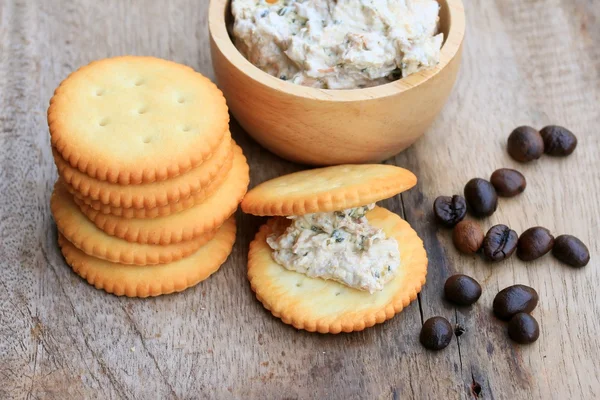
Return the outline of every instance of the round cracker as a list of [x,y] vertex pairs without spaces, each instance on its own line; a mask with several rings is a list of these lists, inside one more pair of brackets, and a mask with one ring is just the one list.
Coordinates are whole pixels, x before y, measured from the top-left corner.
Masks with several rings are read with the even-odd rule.
[[110,235],[132,242],[164,245],[191,240],[210,231],[214,230],[234,213],[247,190],[249,179],[249,168],[241,148],[235,145],[233,165],[224,182],[216,191],[201,204],[180,212],[163,217],[148,219],[128,219],[108,214],[104,214],[84,204],[79,204],[82,211],[96,226]]
[[245,197],[242,203],[242,210],[247,213],[262,216],[281,216],[302,215],[311,213],[336,211],[370,204],[393,196],[411,188],[416,184],[417,178],[413,173],[405,169],[389,165],[371,164],[369,165],[343,165],[302,171],[279,177],[262,183],[250,190]]
[[89,256],[70,243],[63,235],[59,234],[58,243],[67,262],[75,272],[89,283],[97,288],[118,296],[139,297],[157,296],[182,291],[199,283],[217,271],[226,260],[232,250],[236,233],[235,219],[230,217],[217,232],[214,238],[198,249],[195,253],[181,260],[166,264],[143,266],[136,266],[114,263]]
[[191,68],[169,61],[151,57],[125,56],[96,61],[75,71],[60,84],[50,102],[48,121],[52,144],[63,158],[72,166],[93,178],[121,184],[134,184],[164,180],[186,172],[208,159],[227,132],[229,119],[227,107],[222,93],[210,80]]
[[131,243],[106,234],[85,217],[73,200],[73,196],[67,191],[61,181],[57,181],[50,201],[51,211],[58,229],[65,238],[84,253],[94,257],[123,264],[148,265],[167,263],[179,260],[193,253],[214,236],[215,232],[209,232],[192,240],[164,246],[145,244]]
[[309,277],[303,274],[288,270],[274,261],[272,257],[272,250],[266,242],[266,238],[272,233],[278,218],[273,219],[261,227],[250,247],[248,261],[248,276],[252,289],[261,303],[275,316],[297,328],[313,332],[332,333],[359,331],[390,319],[416,298],[426,280],[427,266],[427,256],[421,240],[409,224],[393,213],[381,207],[377,207],[366,215],[371,225],[384,230],[387,236],[395,238],[398,242],[401,260],[397,276],[385,285],[383,290],[372,294],[345,286],[335,281]]
[[53,149],[53,156],[60,176],[69,186],[75,190],[78,197],[86,200],[86,204],[95,203],[99,207],[103,205],[122,208],[144,208],[149,209],[163,206],[174,203],[187,198],[206,187],[221,174],[225,176],[228,170],[224,168],[233,156],[232,145],[229,132],[208,160],[186,173],[165,181],[134,185],[121,185],[95,179],[72,167]]

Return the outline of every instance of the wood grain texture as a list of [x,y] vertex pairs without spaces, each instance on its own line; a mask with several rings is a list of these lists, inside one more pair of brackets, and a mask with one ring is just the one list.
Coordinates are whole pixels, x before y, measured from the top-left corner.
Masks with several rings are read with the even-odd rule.
[[[600,11],[595,0],[498,0],[488,3],[466,0],[467,36],[458,82],[445,109],[422,140],[390,162],[412,169],[421,180],[415,189],[382,204],[406,217],[424,239],[430,258],[428,281],[418,301],[387,323],[354,335],[323,336],[299,332],[271,317],[254,298],[244,275],[248,246],[262,219],[238,213],[239,232],[234,252],[224,267],[207,281],[183,293],[150,300],[120,299],[95,290],[73,274],[65,264],[56,245],[56,230],[49,213],[49,199],[55,176],[44,114],[53,90],[70,71],[94,59],[121,54],[153,55],[182,62],[213,78],[206,21],[207,1],[128,1],[0,0],[0,328],[0,398],[128,398],[296,398],[471,399],[480,386],[479,398],[502,399],[596,398],[600,396],[600,303],[596,294],[600,281],[600,245],[594,241],[600,216],[600,140],[596,131],[600,118]],[[430,208],[436,195],[462,192],[463,185],[475,175],[486,178],[498,167],[516,167],[529,179],[527,191],[515,199],[501,199],[498,213],[480,222],[485,228],[502,221],[520,233],[532,225],[543,225],[555,233],[572,233],[587,242],[593,256],[589,265],[579,271],[563,266],[549,256],[527,265],[514,258],[493,267],[478,259],[461,256],[451,246],[450,232],[432,223]],[[579,136],[580,144],[573,156],[563,159],[545,157],[529,165],[516,164],[504,151],[506,136],[516,125],[529,124],[540,127],[549,123],[565,124]],[[515,346],[507,339],[504,326],[491,317],[491,303],[498,290],[515,283],[529,284],[538,290],[541,303],[533,313],[543,329],[539,340],[531,346]],[[251,184],[303,168],[281,160],[252,142],[234,122],[232,134],[244,149],[251,165]],[[441,314],[466,327],[467,332],[441,353],[424,352],[417,341],[422,319]],[[455,271],[469,274],[481,281],[484,291],[480,302],[469,308],[455,308],[441,299],[443,280]]]

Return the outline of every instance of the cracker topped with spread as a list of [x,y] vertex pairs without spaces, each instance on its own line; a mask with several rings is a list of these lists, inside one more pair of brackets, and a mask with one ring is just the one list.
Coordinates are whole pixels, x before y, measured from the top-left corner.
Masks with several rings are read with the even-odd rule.
[[383,322],[399,312],[414,299],[424,283],[427,269],[427,258],[422,242],[414,230],[397,215],[374,204],[413,187],[417,178],[409,171],[398,167],[382,165],[349,165],[310,170],[283,176],[259,185],[250,191],[242,203],[242,209],[251,214],[277,216],[262,227],[251,244],[248,262],[248,276],[257,297],[274,315],[297,328],[324,333],[334,333],[355,331]]

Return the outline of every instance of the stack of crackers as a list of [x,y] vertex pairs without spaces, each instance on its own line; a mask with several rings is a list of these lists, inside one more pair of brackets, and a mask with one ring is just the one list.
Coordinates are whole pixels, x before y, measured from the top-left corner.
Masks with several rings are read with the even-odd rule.
[[51,200],[51,209],[59,231],[59,244],[67,262],[75,272],[97,288],[119,295],[146,297],[181,291],[207,278],[221,266],[231,252],[235,240],[236,226],[232,217],[247,190],[249,179],[249,168],[240,147],[232,140],[228,126],[228,110],[223,95],[212,82],[189,67],[150,57],[118,57],[95,62],[71,74],[57,89],[50,103],[48,118],[53,154],[59,175]]

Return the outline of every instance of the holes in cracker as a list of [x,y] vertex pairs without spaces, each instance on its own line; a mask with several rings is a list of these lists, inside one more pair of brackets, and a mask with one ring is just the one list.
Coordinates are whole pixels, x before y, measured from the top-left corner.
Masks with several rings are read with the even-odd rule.
[[140,107],[137,111],[137,113],[141,115],[145,114],[148,110],[148,108],[144,106]]
[[302,285],[302,283],[301,282],[297,282],[296,285],[296,287],[301,287]]
[[337,292],[336,291],[335,296],[339,296],[341,293],[342,292]]
[[101,96],[106,92],[102,89],[98,89],[95,91],[95,95],[99,97]]
[[152,137],[145,137],[144,139],[143,137],[143,142],[144,144],[148,144],[151,143],[152,139]]
[[143,78],[138,78],[134,83],[135,86],[142,86],[145,82]]
[[181,97],[178,97],[177,101],[180,105],[181,104],[185,103],[185,98]]
[[109,121],[109,119],[108,118],[104,118],[99,121],[99,126],[104,127],[108,125]]
[[192,129],[191,128],[189,125],[186,125],[182,126],[181,130],[184,132],[188,132]]

